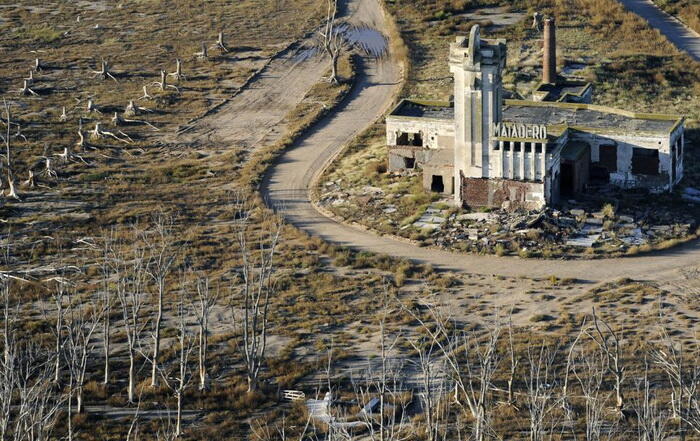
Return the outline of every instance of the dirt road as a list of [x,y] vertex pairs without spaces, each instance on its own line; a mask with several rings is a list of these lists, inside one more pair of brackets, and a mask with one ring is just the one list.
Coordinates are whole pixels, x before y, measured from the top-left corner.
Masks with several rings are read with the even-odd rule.
[[666,13],[659,8],[650,0],[618,0],[629,10],[637,14],[647,21],[653,27],[657,29],[670,41],[677,47],[686,52],[697,61],[700,61],[700,35],[686,26],[676,18]]
[[[597,282],[623,277],[632,277],[647,280],[677,280],[682,278],[680,270],[700,264],[700,242],[695,242],[663,252],[636,257],[587,261],[551,261],[459,254],[441,250],[422,248],[388,237],[382,237],[351,226],[340,224],[316,211],[310,201],[309,190],[314,177],[322,172],[324,165],[357,135],[383,114],[391,104],[395,93],[399,89],[400,70],[394,58],[388,57],[380,60],[366,58],[355,88],[346,101],[280,158],[277,164],[270,169],[262,185],[263,196],[267,198],[270,204],[282,210],[287,220],[310,234],[331,242],[362,250],[408,258],[417,262],[426,263],[448,270],[491,275],[545,277],[553,275]],[[379,29],[385,29],[380,10],[374,14],[372,24]],[[362,0],[368,11],[373,11],[374,0]]]

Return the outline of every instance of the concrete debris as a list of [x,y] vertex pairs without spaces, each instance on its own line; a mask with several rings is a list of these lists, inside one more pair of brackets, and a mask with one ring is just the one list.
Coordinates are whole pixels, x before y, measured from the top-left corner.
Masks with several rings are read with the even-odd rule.
[[700,190],[698,190],[694,188],[689,187],[684,190],[684,191],[682,195],[682,198],[687,201],[700,204]]

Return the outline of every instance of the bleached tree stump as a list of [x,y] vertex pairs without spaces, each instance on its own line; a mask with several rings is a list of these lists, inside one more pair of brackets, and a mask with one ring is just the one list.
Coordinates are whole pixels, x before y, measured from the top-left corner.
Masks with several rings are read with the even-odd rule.
[[30,169],[28,172],[28,179],[22,182],[22,185],[26,187],[33,188],[35,187],[35,179],[33,171]]
[[145,99],[149,100],[152,99],[152,96],[148,94],[147,90],[147,86],[145,84],[143,87],[143,96],[138,99],[142,100]]
[[223,53],[227,53],[230,51],[226,45],[224,39],[224,37],[223,32],[219,32],[218,35],[217,41],[215,45],[215,47],[219,48],[222,52]]
[[63,122],[67,121],[68,117],[67,115],[65,106],[62,107],[62,112],[59,118],[59,121]]
[[35,58],[35,60],[33,68],[34,71],[38,71],[42,70],[43,66],[39,58]]
[[6,194],[5,193],[5,197],[9,199],[10,198],[14,199],[18,201],[21,201],[21,199],[16,192],[14,180],[14,177],[10,174],[7,179],[8,183],[8,187],[9,187]]
[[[79,141],[77,142],[77,146],[83,151],[86,145],[84,136],[82,132],[83,125],[82,124],[82,118],[79,118],[79,124],[78,131]],[[66,151],[67,153],[67,148]]]
[[165,71],[166,70],[161,69],[160,74],[160,78],[161,78],[160,82],[154,82],[153,85],[157,85],[160,89],[161,91],[165,91],[169,88],[175,89],[178,93],[180,91],[179,90],[176,86],[168,84],[167,81],[167,76],[168,76]]
[[93,100],[92,99],[88,99],[86,110],[89,113],[95,113],[102,114],[102,113],[95,105]]
[[23,80],[23,86],[20,90],[19,92],[20,94],[25,96],[29,95],[38,96],[38,93],[37,93],[30,88],[28,84],[28,80],[24,79],[26,80]]
[[185,79],[184,75],[182,73],[182,62],[180,58],[176,59],[176,67],[175,72],[167,74],[169,75],[167,76],[173,76],[177,81]]
[[[53,169],[52,165],[51,158],[47,156],[44,156],[45,164],[44,170],[42,171],[42,175],[52,178],[57,178],[57,174],[55,170]],[[66,147],[66,151],[67,153],[67,149]]]
[[194,54],[199,58],[202,59],[207,59],[208,57],[208,52],[207,47],[205,42],[202,42],[201,45],[201,51]]
[[93,75],[101,77],[104,81],[108,78],[110,78],[116,82],[117,82],[116,78],[114,76],[110,71],[108,63],[103,59],[102,58],[101,64],[101,68],[97,71],[93,71]]
[[127,135],[122,132],[119,133],[126,139],[121,138],[112,132],[102,130],[100,122],[96,122],[94,129],[90,133],[90,140],[100,140],[106,137],[110,137],[120,142],[129,143],[133,141]]

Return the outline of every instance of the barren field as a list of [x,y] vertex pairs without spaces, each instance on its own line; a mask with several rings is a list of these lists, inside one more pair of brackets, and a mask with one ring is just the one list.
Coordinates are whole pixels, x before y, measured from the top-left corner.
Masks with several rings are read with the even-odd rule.
[[[438,273],[431,266],[331,245],[284,223],[256,193],[265,171],[343,112],[363,112],[356,100],[376,78],[369,68],[376,59],[366,42],[386,38],[385,69],[398,73],[404,53],[390,15],[374,0],[341,1],[339,17],[350,18],[352,31],[370,38],[345,42],[338,61],[339,83],[329,83],[329,61],[310,51],[327,11],[325,2],[303,0],[182,1],[126,0],[119,2],[19,2],[0,5],[0,93],[7,104],[0,107],[3,147],[1,176],[4,196],[0,202],[2,329],[0,371],[0,438],[20,440],[309,440],[364,439],[402,440],[475,439],[658,439],[678,435],[700,439],[697,386],[698,269],[689,267],[660,282],[624,279],[599,284],[583,279]],[[511,56],[533,61],[537,51],[522,22],[536,2],[510,8],[491,2],[386,2],[409,46],[411,66],[403,94],[450,93],[442,58],[445,41],[475,21],[492,22],[496,33],[513,38]],[[629,82],[648,81],[638,89],[665,106],[696,112],[688,101],[697,73],[664,49],[636,48],[627,35],[605,47],[572,18],[565,36],[567,61],[592,53],[585,72],[603,82],[599,98],[609,103],[646,102],[613,94],[611,69],[630,75]],[[655,59],[654,70],[679,87],[662,87],[640,66]],[[536,76],[534,63],[522,76],[512,74],[513,93]],[[358,159],[363,177],[370,163],[383,159],[377,150],[376,157]],[[381,131],[380,123],[362,138],[363,146]],[[373,109],[389,104],[374,96]],[[359,411],[376,397],[374,410]],[[557,14],[574,14],[560,5]],[[334,400],[320,400],[329,390]]]

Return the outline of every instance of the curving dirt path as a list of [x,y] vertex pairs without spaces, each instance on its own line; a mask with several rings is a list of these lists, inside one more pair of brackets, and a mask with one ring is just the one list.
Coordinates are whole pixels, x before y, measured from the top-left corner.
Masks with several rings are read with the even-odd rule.
[[[623,277],[630,277],[646,280],[676,281],[684,278],[680,271],[700,265],[700,240],[665,251],[636,257],[583,261],[550,261],[490,256],[466,255],[442,250],[418,247],[391,237],[379,236],[355,227],[339,223],[319,213],[310,202],[309,192],[314,180],[334,156],[357,135],[384,114],[391,104],[400,85],[400,68],[395,60],[390,56],[380,60],[365,59],[355,87],[344,103],[303,137],[270,168],[263,182],[261,190],[269,204],[281,210],[289,222],[310,234],[331,242],[361,250],[407,258],[420,263],[428,263],[440,268],[455,271],[490,275],[544,277],[552,275],[596,282]],[[386,29],[383,16],[375,0],[362,0],[361,4],[368,11],[374,11],[371,24],[378,29]]]
[[670,41],[681,50],[686,52],[697,61],[700,61],[700,34],[684,25],[681,21],[660,9],[650,0],[617,0],[621,3],[629,10],[635,13],[644,19],[654,28],[658,30]]

